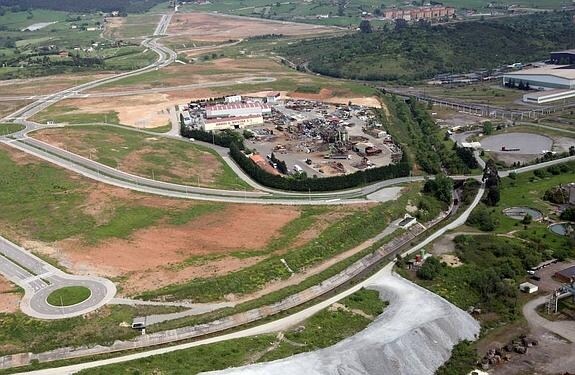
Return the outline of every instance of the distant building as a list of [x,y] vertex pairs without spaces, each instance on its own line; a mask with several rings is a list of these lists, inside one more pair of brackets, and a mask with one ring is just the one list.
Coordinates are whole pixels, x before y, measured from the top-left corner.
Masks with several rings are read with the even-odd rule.
[[383,10],[383,18],[389,20],[402,19],[406,21],[417,21],[421,19],[426,20],[434,20],[442,18],[451,17],[455,14],[455,8],[440,6],[435,6],[431,7],[420,7],[410,8],[388,9]]
[[560,271],[559,271],[554,274],[555,277],[562,282],[566,283],[570,283],[575,282],[575,266],[573,266]]
[[268,104],[259,102],[250,102],[246,103],[219,104],[206,107],[206,118],[232,117],[243,116],[251,116],[262,115],[271,113],[271,108]]
[[575,49],[570,49],[572,50],[568,50],[553,52],[551,52],[550,57],[550,63],[552,64],[565,65],[575,65]]
[[266,103],[276,103],[277,101],[280,97],[280,93],[278,92],[268,92],[266,95]]
[[235,95],[231,96],[226,96],[224,99],[225,103],[238,103],[242,101],[242,96],[240,95]]
[[545,91],[531,92],[524,95],[522,101],[528,103],[541,104],[561,100],[563,100],[575,97],[575,90],[543,90]]
[[250,126],[262,125],[264,122],[263,116],[261,115],[241,116],[218,118],[211,118],[203,119],[201,126],[204,131],[208,131],[232,129],[241,129]]
[[575,89],[575,66],[548,66],[531,69],[522,70],[505,74],[503,76],[503,85],[508,86],[513,86],[517,87],[522,85],[527,86],[532,89],[548,90],[549,89],[561,89],[568,90]]

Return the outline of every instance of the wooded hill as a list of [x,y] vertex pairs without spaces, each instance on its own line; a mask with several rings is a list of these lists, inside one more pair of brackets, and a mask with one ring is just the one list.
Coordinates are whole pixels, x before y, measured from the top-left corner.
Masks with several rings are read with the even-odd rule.
[[99,0],[95,1],[91,0],[0,0],[0,6],[15,7],[17,11],[20,10],[24,11],[30,9],[36,9],[34,8],[73,12],[96,11],[110,12],[117,11],[131,13],[143,13],[164,0]]
[[406,25],[402,24],[370,32],[359,32],[335,38],[320,38],[309,40],[279,48],[278,52],[289,60],[298,64],[308,63],[308,68],[321,74],[337,77],[367,80],[398,81],[406,82],[431,78],[440,73],[462,73],[480,69],[487,69],[517,62],[529,62],[548,58],[550,51],[564,49],[575,48],[575,26],[573,22],[573,12],[556,12],[521,16],[488,21],[465,22],[436,26],[425,24]]

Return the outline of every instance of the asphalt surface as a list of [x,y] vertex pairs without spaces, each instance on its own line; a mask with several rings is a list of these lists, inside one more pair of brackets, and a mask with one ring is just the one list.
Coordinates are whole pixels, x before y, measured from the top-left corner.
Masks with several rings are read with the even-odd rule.
[[[22,312],[39,319],[58,319],[78,316],[94,310],[109,302],[116,293],[116,287],[111,281],[98,277],[70,275],[58,269],[24,249],[0,236],[0,274],[4,275],[7,279],[24,289],[25,293],[20,305]],[[47,304],[47,297],[54,291],[65,286],[83,286],[91,290],[91,294],[88,299],[76,305],[59,307]]]

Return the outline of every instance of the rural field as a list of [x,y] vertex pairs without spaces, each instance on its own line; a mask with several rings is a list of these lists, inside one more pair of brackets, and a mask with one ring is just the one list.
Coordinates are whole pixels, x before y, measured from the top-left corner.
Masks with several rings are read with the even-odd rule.
[[168,30],[169,35],[185,36],[192,40],[216,42],[241,39],[262,35],[267,35],[272,34],[290,36],[301,36],[331,33],[339,31],[337,28],[263,20],[195,12],[196,13],[179,13],[174,16]]
[[250,188],[243,181],[236,177],[232,170],[228,167],[217,153],[209,148],[183,141],[157,137],[127,129],[109,126],[71,126],[63,128],[46,129],[35,132],[32,136],[38,139],[120,170],[134,174],[163,181],[206,187],[236,189]]

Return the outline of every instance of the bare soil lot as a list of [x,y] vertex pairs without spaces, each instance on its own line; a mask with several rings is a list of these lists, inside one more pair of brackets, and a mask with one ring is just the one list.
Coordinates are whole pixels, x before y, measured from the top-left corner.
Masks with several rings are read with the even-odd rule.
[[17,311],[21,298],[20,294],[16,292],[15,286],[1,276],[0,277],[0,313],[11,313]]
[[[260,261],[259,257],[240,259],[228,256],[231,252],[256,250],[265,247],[268,242],[279,234],[281,228],[299,215],[299,209],[270,206],[231,205],[210,214],[204,215],[183,225],[173,225],[166,223],[136,231],[133,235],[126,239],[111,239],[95,245],[84,244],[80,239],[71,239],[58,242],[54,247],[61,250],[57,255],[62,263],[76,273],[94,272],[111,277],[123,276],[127,279],[122,284],[125,292],[148,290],[196,277],[207,277],[240,269]],[[196,260],[189,266],[177,264],[191,258]]]
[[292,36],[326,33],[337,31],[339,29],[329,27],[277,21],[260,20],[243,17],[237,17],[195,12],[193,13],[186,13],[176,14],[173,18],[168,30],[168,35],[188,35],[190,39],[202,41],[219,41],[236,40],[258,35],[277,34]]

